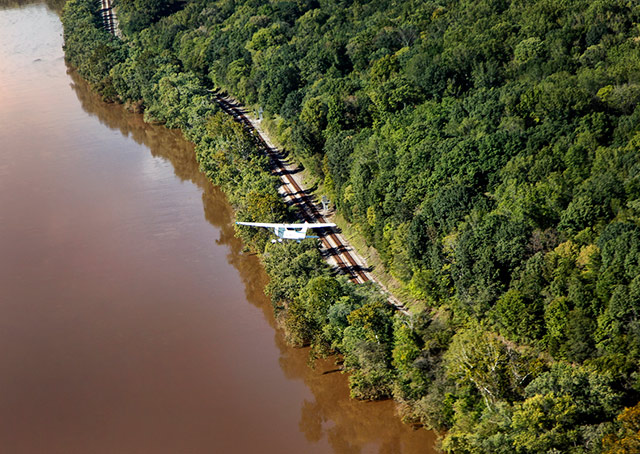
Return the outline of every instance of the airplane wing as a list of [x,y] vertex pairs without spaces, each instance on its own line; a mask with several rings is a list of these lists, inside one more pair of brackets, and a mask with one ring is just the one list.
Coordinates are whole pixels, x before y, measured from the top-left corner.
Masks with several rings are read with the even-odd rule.
[[297,229],[306,228],[310,229],[319,228],[325,228],[336,227],[336,224],[332,223],[315,223],[293,224],[269,223],[243,222],[237,221],[236,224],[243,225],[258,227],[271,228],[276,228]]

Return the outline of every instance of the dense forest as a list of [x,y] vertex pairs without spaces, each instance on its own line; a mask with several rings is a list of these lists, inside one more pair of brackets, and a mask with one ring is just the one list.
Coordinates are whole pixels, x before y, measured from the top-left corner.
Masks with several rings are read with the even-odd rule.
[[69,0],[63,12],[67,60],[106,98],[143,111],[146,119],[182,129],[195,144],[202,170],[227,192],[240,220],[278,221],[295,215],[277,196],[278,181],[248,133],[216,109],[209,92],[214,89],[227,91],[249,106],[265,109],[265,122],[275,139],[313,176],[341,214],[378,252],[385,268],[414,303],[411,317],[393,313],[373,286],[356,286],[330,273],[313,243],[270,246],[264,234],[238,229],[238,234],[262,256],[272,280],[267,290],[292,345],[310,345],[312,357],[340,352],[354,397],[366,399],[396,398],[406,421],[440,431],[443,451],[459,453],[640,453],[640,75],[640,5],[634,0],[446,0],[436,1],[262,0],[118,0],[116,4],[124,40],[118,40],[101,29],[95,1]]

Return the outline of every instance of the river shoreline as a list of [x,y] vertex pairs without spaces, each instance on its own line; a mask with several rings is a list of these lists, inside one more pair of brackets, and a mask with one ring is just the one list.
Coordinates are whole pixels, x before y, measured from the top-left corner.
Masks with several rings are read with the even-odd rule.
[[257,257],[243,252],[243,243],[234,236],[231,207],[226,197],[199,171],[192,145],[183,140],[183,133],[149,124],[115,104],[105,104],[62,60],[59,19],[39,3],[15,10],[0,10],[4,33],[0,48],[3,59],[0,116],[3,120],[0,210],[0,272],[3,354],[0,363],[2,389],[0,411],[2,448],[11,453],[126,452],[306,452],[313,453],[376,452],[383,449],[407,453],[424,452],[426,432],[414,432],[396,419],[392,402],[367,404],[350,401],[344,375],[333,373],[332,361],[319,363],[316,371],[307,367],[307,350],[289,348],[275,324],[271,303],[263,294],[267,279]]
[[[262,260],[271,282],[266,288],[289,343],[294,346],[310,346],[311,358],[323,357],[338,352],[344,355],[351,397],[363,400],[385,400],[393,395],[396,373],[393,349],[397,346],[396,338],[406,329],[402,319],[406,314],[395,314],[380,290],[372,285],[355,285],[335,276],[322,261],[322,257],[313,243],[269,245],[269,235],[237,227],[236,232],[253,251],[262,252]],[[144,120],[163,122],[169,128],[181,128],[186,138],[194,143],[201,169],[213,183],[221,187],[242,219],[280,222],[291,214],[278,193],[279,179],[273,176],[268,161],[256,153],[254,138],[238,124],[213,109],[208,98],[208,89],[192,74],[176,72],[160,78],[153,86],[157,93],[146,92],[144,84],[139,89],[146,94]],[[126,44],[97,29],[85,18],[93,13],[83,0],[71,0],[65,9],[65,48],[67,59],[79,68],[85,68],[88,81],[109,100],[130,101],[118,94],[120,78],[113,73],[105,79],[98,70],[100,66],[86,66],[85,57],[95,51],[104,56],[102,49],[111,49],[112,55],[124,55],[128,52]],[[413,421],[411,402],[403,401],[403,419]],[[116,68],[125,61],[120,57],[116,61],[107,59],[102,63]],[[368,357],[367,350],[378,351],[375,355]]]

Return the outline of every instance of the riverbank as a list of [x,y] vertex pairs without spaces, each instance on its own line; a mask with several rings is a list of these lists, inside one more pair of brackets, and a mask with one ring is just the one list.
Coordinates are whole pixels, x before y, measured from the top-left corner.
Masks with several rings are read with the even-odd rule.
[[200,172],[193,145],[184,139],[181,131],[150,124],[115,103],[107,103],[64,61],[61,20],[47,1],[0,5],[1,100],[0,162],[0,335],[2,350],[0,357],[0,437],[3,453],[165,454],[254,453],[277,454],[287,452],[316,454],[389,451],[406,454],[422,454],[433,442],[426,431],[412,431],[396,418],[392,402],[367,403],[350,400],[346,376],[335,372],[333,361],[319,362],[314,371],[307,366],[308,350],[290,348],[276,325],[270,300],[263,294],[268,278],[257,256],[244,252],[244,244],[235,237],[232,208],[226,196]]
[[[120,42],[94,25],[92,3],[85,0],[72,0],[67,4],[63,18],[65,29],[65,49],[68,59],[106,99],[117,99],[123,102],[135,101],[135,95],[140,94],[145,106],[145,120],[164,123],[168,127],[181,128],[185,136],[193,142],[201,168],[210,180],[226,192],[239,218],[246,219],[281,221],[292,218],[290,213],[278,194],[279,180],[271,174],[267,159],[256,152],[253,138],[237,123],[217,110],[209,101],[206,88],[195,76],[165,64],[145,83],[124,84],[124,66],[142,64],[138,59],[127,63],[127,54],[135,50],[136,42]],[[271,279],[266,290],[272,300],[277,316],[289,342],[296,346],[310,345],[313,358],[339,352],[344,356],[344,370],[349,373],[349,382],[352,396],[361,399],[384,399],[392,396],[395,374],[393,348],[402,348],[404,341],[397,339],[397,333],[404,333],[403,316],[395,315],[378,289],[371,285],[353,285],[345,279],[333,276],[313,242],[271,244],[267,233],[249,229],[237,228],[238,234],[249,247],[261,253],[265,268]],[[401,361],[413,361],[411,354]]]

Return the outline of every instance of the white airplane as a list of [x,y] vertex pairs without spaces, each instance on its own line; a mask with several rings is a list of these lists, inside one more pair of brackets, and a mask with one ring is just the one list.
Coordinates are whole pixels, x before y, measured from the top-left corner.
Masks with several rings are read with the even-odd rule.
[[[300,241],[307,238],[319,238],[316,236],[307,236],[306,234],[308,229],[325,228],[329,228],[336,227],[336,224],[332,223],[314,223],[294,224],[270,223],[240,222],[236,222],[236,224],[250,226],[272,229],[274,233],[278,238],[279,242],[290,239]],[[276,240],[272,240],[272,242],[276,242]]]

